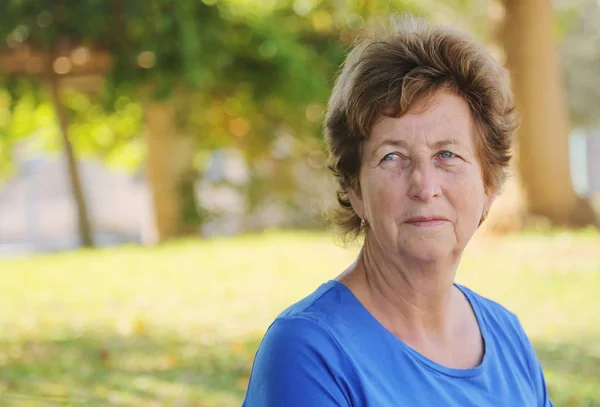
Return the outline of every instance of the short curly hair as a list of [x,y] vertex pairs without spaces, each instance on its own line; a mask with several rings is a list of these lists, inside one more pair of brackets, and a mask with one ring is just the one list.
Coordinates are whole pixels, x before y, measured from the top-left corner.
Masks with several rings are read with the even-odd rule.
[[326,143],[329,151],[328,167],[336,177],[338,184],[337,198],[338,204],[328,215],[346,240],[357,237],[361,231],[361,220],[351,207],[348,194],[350,188],[360,191],[359,178],[361,160],[362,142],[368,138],[375,120],[380,116],[400,117],[416,104],[440,90],[448,91],[464,98],[469,106],[476,123],[478,136],[475,143],[482,168],[482,176],[486,190],[500,191],[506,178],[514,136],[519,124],[507,72],[484,47],[468,36],[449,27],[429,25],[425,20],[409,17],[393,18],[388,26],[361,39],[347,57],[338,76],[329,101],[324,127]]

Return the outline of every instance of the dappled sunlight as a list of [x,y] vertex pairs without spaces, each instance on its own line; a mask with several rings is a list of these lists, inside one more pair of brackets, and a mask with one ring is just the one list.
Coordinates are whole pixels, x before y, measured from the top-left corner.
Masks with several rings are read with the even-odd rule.
[[0,368],[1,405],[14,405],[26,401],[69,403],[87,405],[117,405],[121,406],[162,405],[175,402],[202,406],[235,405],[245,390],[255,349],[258,345],[257,339],[245,342],[224,342],[209,346],[191,342],[186,343],[158,336],[154,339],[105,337],[92,338],[88,335],[81,339],[49,342],[30,342],[10,345],[0,344],[0,351],[3,355],[8,348],[9,355]]
[[[136,406],[169,405],[222,407],[239,406],[244,396],[254,355],[266,328],[281,311],[316,288],[321,283],[339,274],[353,261],[359,247],[341,248],[329,234],[288,232],[201,241],[184,240],[156,248],[125,247],[50,255],[1,262],[0,280],[0,404],[9,406],[54,404]],[[466,252],[456,280],[501,303],[519,316],[539,353],[556,406],[600,405],[600,327],[597,323],[597,311],[600,307],[600,259],[597,255],[600,239],[598,233],[557,235],[524,234],[511,237],[477,237]]]

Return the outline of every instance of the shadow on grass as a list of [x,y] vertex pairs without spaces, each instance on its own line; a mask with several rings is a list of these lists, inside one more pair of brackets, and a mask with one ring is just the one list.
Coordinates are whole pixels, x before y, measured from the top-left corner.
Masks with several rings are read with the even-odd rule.
[[[122,338],[90,334],[61,340],[0,343],[0,406],[157,406],[168,405],[210,407],[239,407],[244,397],[253,358],[261,338],[255,337],[236,342],[226,342],[207,344],[162,338],[144,337]],[[600,407],[600,343],[589,338],[562,343],[534,342],[535,347],[544,369],[550,393],[555,405],[570,407]]]
[[253,358],[260,338],[254,338],[238,342],[228,342],[209,344],[154,339],[150,337],[122,338],[117,337],[99,338],[86,336],[55,341],[0,343],[0,406],[39,406],[107,406],[160,406],[165,405],[219,407],[239,407],[244,396]]

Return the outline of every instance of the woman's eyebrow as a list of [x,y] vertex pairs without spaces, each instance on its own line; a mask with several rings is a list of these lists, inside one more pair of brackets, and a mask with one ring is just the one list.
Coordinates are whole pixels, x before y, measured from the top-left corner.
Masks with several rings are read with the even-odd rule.
[[445,147],[449,145],[458,145],[462,144],[455,139],[446,139],[438,141],[432,145],[435,148],[441,148]]
[[[399,147],[408,148],[409,146],[407,142],[401,139],[395,139],[389,138],[381,141],[374,149],[372,155],[374,155],[378,152],[381,147],[388,146],[395,146]],[[442,148],[451,145],[461,145],[461,143],[455,139],[444,139],[438,141],[434,143],[432,147],[436,149]]]
[[377,144],[377,145],[373,150],[372,154],[370,155],[375,155],[382,147],[387,146],[394,146],[399,147],[408,148],[408,143],[401,139],[397,139],[389,138],[383,140]]

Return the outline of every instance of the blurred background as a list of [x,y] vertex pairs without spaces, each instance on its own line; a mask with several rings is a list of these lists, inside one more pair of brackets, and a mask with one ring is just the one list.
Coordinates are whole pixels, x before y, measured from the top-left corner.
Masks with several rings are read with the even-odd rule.
[[335,183],[327,171],[322,126],[327,100],[340,65],[361,30],[393,13],[407,12],[474,34],[509,70],[522,119],[511,179],[463,258],[457,280],[515,311],[533,341],[544,368],[552,398],[556,406],[600,406],[600,1],[592,0],[2,0],[0,14],[0,404],[8,406],[239,406],[243,399],[254,354],[265,329],[280,311],[347,267],[357,254],[359,245],[342,246],[326,223],[322,212],[334,202]]

